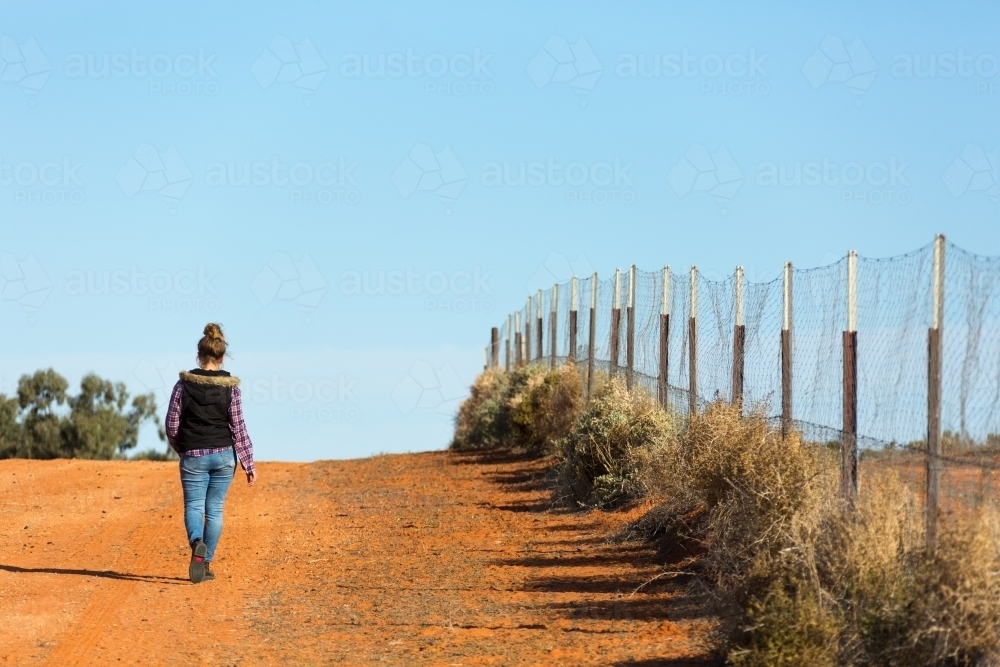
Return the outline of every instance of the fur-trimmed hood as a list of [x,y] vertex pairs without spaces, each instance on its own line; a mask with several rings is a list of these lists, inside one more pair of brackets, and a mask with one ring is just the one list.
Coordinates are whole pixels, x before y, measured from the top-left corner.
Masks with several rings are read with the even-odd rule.
[[214,385],[232,388],[240,385],[240,378],[229,375],[205,375],[197,373],[182,371],[179,374],[181,380],[204,385]]

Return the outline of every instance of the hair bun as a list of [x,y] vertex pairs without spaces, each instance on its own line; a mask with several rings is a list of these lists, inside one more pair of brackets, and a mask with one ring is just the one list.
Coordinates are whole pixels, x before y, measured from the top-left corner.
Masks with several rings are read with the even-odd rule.
[[208,323],[203,330],[203,334],[207,337],[214,339],[225,340],[220,324],[214,323]]
[[221,362],[226,353],[227,345],[220,323],[209,323],[204,327],[202,339],[198,342],[198,354],[199,362],[210,360]]

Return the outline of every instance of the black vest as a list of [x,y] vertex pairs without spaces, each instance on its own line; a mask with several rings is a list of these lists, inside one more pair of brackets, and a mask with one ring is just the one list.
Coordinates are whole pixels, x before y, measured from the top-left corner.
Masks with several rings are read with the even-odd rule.
[[195,369],[188,372],[181,372],[180,377],[183,382],[183,388],[181,401],[180,424],[176,443],[178,452],[186,452],[191,450],[234,446],[233,440],[229,425],[229,412],[232,400],[232,388],[239,384],[239,379],[224,371],[208,371],[200,369]]

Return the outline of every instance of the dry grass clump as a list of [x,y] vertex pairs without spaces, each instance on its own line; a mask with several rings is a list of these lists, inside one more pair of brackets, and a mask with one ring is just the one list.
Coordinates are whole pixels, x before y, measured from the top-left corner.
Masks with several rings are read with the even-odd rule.
[[502,446],[543,455],[552,451],[556,441],[567,433],[579,415],[582,408],[582,386],[578,371],[570,364],[551,369],[541,364],[530,364],[508,373],[497,369],[489,369],[478,377],[471,388],[470,397],[460,405],[451,448],[464,450]]
[[940,537],[935,555],[921,561],[917,573],[917,594],[908,609],[908,630],[909,664],[920,665],[943,664],[1000,665],[1000,536],[1000,518],[994,508],[981,508],[973,515],[948,522]]
[[504,405],[510,385],[508,374],[501,370],[492,368],[486,370],[476,378],[471,388],[469,397],[461,405],[455,419],[455,431],[450,448],[458,450],[466,450],[498,446],[501,442],[503,429],[500,423],[503,419]]
[[559,442],[558,453],[560,461],[556,470],[560,498],[571,500],[581,506],[612,507],[644,495],[646,488],[642,472],[663,454],[675,432],[675,423],[664,410],[645,394],[629,392],[622,380],[613,378],[598,389],[569,433]]
[[993,665],[1000,656],[1000,564],[998,518],[994,510],[982,509],[968,516],[950,517],[945,523],[935,555],[926,555],[922,530],[922,510],[911,493],[892,471],[881,471],[868,479],[854,511],[833,502],[822,508],[818,525],[792,536],[777,558],[756,564],[751,576],[764,585],[747,599],[747,647],[729,655],[732,663],[753,667],[778,664],[935,666],[940,665]]
[[573,363],[568,364],[549,370],[537,365],[525,367],[524,371],[515,371],[507,404],[511,421],[516,427],[516,440],[510,444],[531,453],[546,454],[554,451],[557,441],[567,435],[579,417],[583,406],[581,378]]
[[968,516],[948,517],[934,556],[925,555],[922,505],[892,469],[875,469],[865,476],[855,508],[849,508],[838,496],[836,452],[803,442],[797,433],[784,438],[759,413],[745,416],[728,404],[716,403],[690,420],[687,428],[671,441],[665,455],[646,470],[647,486],[666,500],[641,526],[648,533],[666,528],[668,537],[694,539],[705,549],[698,565],[703,574],[744,606],[747,621],[740,648],[729,654],[731,663],[745,666],[804,665],[984,665],[1000,656],[1000,524],[996,511],[984,509]]
[[838,648],[843,625],[838,608],[817,596],[815,589],[791,577],[785,580],[774,579],[760,597],[751,598],[747,604],[747,618],[750,623],[748,646],[729,653],[729,663],[742,667],[771,667],[776,665],[822,667],[838,666]]
[[758,585],[745,600],[749,625],[746,638],[748,647],[729,656],[734,664],[757,667],[775,664],[807,664],[830,665],[879,664],[877,656],[900,650],[906,624],[905,607],[913,598],[915,581],[910,567],[922,541],[919,522],[915,520],[912,495],[890,471],[869,480],[855,510],[851,511],[830,492],[826,503],[810,513],[817,521],[800,524],[799,530],[791,533],[776,557],[756,562],[752,574]]
[[700,540],[706,549],[702,564],[710,578],[727,589],[742,593],[752,582],[747,578],[751,571],[763,569],[795,535],[817,523],[824,481],[819,451],[803,443],[796,433],[785,438],[768,424],[762,413],[742,417],[739,409],[718,401],[689,420],[688,427],[673,440],[664,458],[646,472],[648,486],[668,499],[665,518],[684,519],[682,523],[667,527]]

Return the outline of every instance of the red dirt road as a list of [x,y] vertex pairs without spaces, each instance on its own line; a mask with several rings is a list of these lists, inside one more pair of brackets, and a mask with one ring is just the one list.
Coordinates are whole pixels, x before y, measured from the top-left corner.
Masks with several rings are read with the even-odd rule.
[[186,578],[188,558],[177,469],[173,463],[0,460],[0,665],[81,665],[152,664],[217,665],[421,664],[712,665],[710,637],[717,622],[673,580],[663,577],[631,593],[664,570],[662,560],[650,548],[607,545],[604,538],[627,518],[623,514],[569,513],[550,510],[540,463],[437,452],[307,464],[261,463],[258,486],[248,489],[239,473],[227,502],[225,527],[215,564],[219,579],[194,586]]

